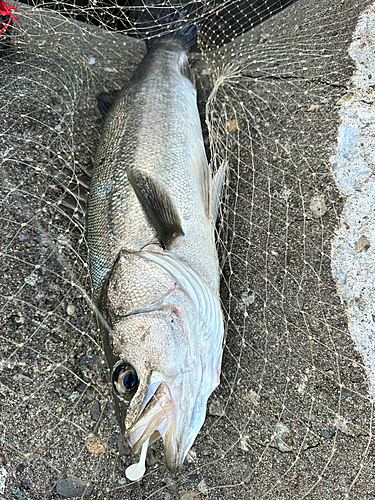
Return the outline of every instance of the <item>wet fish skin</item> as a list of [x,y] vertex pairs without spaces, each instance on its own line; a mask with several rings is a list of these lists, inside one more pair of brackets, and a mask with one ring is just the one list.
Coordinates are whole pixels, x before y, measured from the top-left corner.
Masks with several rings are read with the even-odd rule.
[[181,466],[205,418],[207,399],[219,382],[223,333],[223,319],[220,305],[218,261],[214,235],[218,187],[222,181],[222,172],[213,179],[206,158],[196,100],[196,90],[186,54],[186,39],[176,37],[162,39],[152,45],[136,72],[117,97],[107,117],[96,156],[90,190],[88,222],[89,263],[93,286],[94,299],[112,330],[102,328],[103,343],[109,367],[113,371],[119,359],[133,366],[138,375],[139,385],[131,401],[124,401],[114,390],[114,396],[119,424],[136,452],[148,438],[163,437],[167,467],[174,472]]

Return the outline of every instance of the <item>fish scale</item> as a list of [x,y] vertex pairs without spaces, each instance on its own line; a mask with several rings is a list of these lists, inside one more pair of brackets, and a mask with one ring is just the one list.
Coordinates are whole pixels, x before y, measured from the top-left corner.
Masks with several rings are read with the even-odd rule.
[[[88,208],[88,228],[89,262],[95,300],[109,327],[100,329],[113,384],[112,390],[119,424],[134,452],[146,446],[158,437],[163,437],[167,467],[174,473],[180,468],[205,419],[207,399],[219,382],[223,334],[223,319],[220,305],[218,260],[214,234],[218,196],[225,176],[222,169],[213,177],[206,159],[196,97],[195,83],[187,59],[186,52],[195,39],[195,28],[185,27],[170,37],[161,38],[152,44],[133,77],[115,97],[112,107],[110,94],[105,95],[101,107],[107,114],[94,165]],[[120,384],[127,369],[138,379],[136,387],[128,388]]]

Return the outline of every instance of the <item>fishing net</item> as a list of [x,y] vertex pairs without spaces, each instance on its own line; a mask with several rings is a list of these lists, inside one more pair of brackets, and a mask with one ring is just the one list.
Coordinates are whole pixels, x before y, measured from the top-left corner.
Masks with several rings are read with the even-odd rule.
[[[374,316],[370,304],[374,302],[373,264],[374,260],[373,102],[375,13],[368,0],[301,0],[297,2],[212,0],[197,2],[122,5],[119,1],[57,1],[13,3],[18,9],[0,51],[0,93],[0,276],[0,498],[24,500],[79,497],[103,499],[311,499],[374,498],[373,384]],[[165,468],[161,441],[148,450],[147,471],[141,483],[129,483],[124,468],[136,461],[121,437],[112,408],[107,371],[98,336],[96,317],[91,306],[84,213],[86,172],[90,169],[102,126],[95,96],[104,89],[119,89],[132,74],[145,53],[144,37],[158,36],[158,29],[147,32],[147,21],[183,11],[199,25],[199,42],[189,57],[197,77],[198,99],[206,148],[213,171],[226,162],[229,172],[216,230],[221,264],[221,293],[226,332],[221,383],[210,399],[205,424],[176,479]]]

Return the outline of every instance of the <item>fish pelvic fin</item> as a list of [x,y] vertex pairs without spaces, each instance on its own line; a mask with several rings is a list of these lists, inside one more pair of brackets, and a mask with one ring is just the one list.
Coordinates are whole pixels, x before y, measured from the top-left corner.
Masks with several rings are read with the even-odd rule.
[[183,236],[184,234],[181,224],[181,221],[176,207],[164,187],[156,180],[146,176],[141,171],[132,171],[128,169],[127,173],[129,181],[142,207],[154,228],[164,248],[168,250],[175,239],[179,236]]

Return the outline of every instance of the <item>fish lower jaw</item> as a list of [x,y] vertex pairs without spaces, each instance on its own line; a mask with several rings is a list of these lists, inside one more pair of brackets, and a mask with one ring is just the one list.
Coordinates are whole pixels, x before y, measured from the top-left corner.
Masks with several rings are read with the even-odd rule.
[[143,430],[137,430],[128,436],[128,443],[131,447],[133,453],[140,453],[145,442],[147,442],[149,446],[160,438],[162,438],[164,442],[164,453],[166,466],[172,475],[175,476],[180,469],[191,446],[186,447],[186,449],[180,449],[177,443],[166,442],[165,438],[167,429],[167,417],[158,429],[152,432],[151,435],[147,432],[147,428]]
[[133,441],[129,436],[128,439],[128,443],[131,447],[132,452],[135,453],[139,453],[144,443],[149,440],[149,445],[151,445],[155,442],[160,438],[162,437],[159,431],[155,430],[151,435],[142,434],[136,441]]
[[141,427],[136,425],[126,436],[128,443],[131,448],[133,453],[138,453],[141,449],[144,443],[149,439],[149,446],[155,442],[160,438],[164,438],[165,433],[167,428],[167,418],[162,422],[157,429],[152,429],[150,425]]
[[126,433],[129,445],[131,446],[133,451],[139,451],[144,442],[150,438],[150,444],[160,437],[164,437],[166,431],[168,426],[168,422],[176,408],[174,400],[168,386],[165,382],[161,382],[154,393],[145,406],[133,425],[129,426]]

